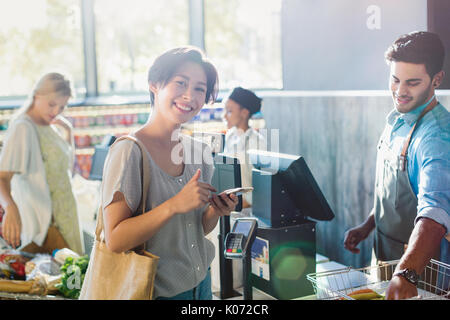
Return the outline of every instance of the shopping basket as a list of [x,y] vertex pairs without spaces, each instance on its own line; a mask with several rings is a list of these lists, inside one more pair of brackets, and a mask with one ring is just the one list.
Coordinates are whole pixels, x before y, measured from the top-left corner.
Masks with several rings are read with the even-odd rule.
[[[391,261],[383,262],[376,266],[355,269],[351,267],[336,270],[307,274],[307,278],[312,284],[316,294],[316,298],[320,300],[330,300],[341,299],[356,300],[348,294],[357,290],[366,289],[370,289],[383,296],[389,284],[396,266],[400,260],[393,260]],[[420,276],[418,287],[418,296],[411,299],[420,299],[433,300],[450,299],[450,265],[431,259],[424,271]]]

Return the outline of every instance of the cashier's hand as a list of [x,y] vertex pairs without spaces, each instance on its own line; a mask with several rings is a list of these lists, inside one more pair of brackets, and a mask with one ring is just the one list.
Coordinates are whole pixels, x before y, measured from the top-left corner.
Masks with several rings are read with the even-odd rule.
[[357,246],[360,242],[367,238],[370,232],[366,229],[364,225],[360,225],[347,231],[345,234],[344,241],[344,248],[352,252],[352,253],[359,254],[360,250]]
[[5,208],[5,212],[3,217],[2,228],[2,236],[5,240],[8,243],[14,248],[20,247],[21,222],[20,215],[17,207],[14,203],[9,205]]
[[228,215],[233,211],[238,203],[238,198],[239,197],[234,194],[232,194],[228,195],[224,193],[218,194],[220,195],[214,194],[212,195],[209,202],[210,202],[211,206],[214,210],[214,212],[217,216],[221,216]]
[[209,202],[209,196],[211,192],[216,192],[216,189],[209,184],[199,181],[201,175],[201,171],[199,168],[191,179],[181,190],[177,195],[170,199],[172,208],[175,213],[181,214],[186,213],[204,206]]
[[385,300],[392,300],[407,299],[418,295],[418,291],[415,285],[414,285],[401,276],[394,276],[391,280],[385,294]]

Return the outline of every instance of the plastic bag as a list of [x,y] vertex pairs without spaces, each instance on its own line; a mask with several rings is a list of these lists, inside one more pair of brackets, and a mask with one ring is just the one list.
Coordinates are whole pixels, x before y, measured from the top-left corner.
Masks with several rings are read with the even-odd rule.
[[35,280],[44,283],[46,289],[45,294],[56,294],[59,290],[55,286],[62,281],[61,280],[62,274],[60,270],[60,266],[50,255],[46,254],[36,254],[35,258],[27,262],[25,266],[26,278],[27,281],[31,280]]
[[84,222],[84,221],[89,222],[95,221],[95,217],[100,203],[100,191],[101,181],[88,180],[76,173],[72,179],[72,188],[77,204],[78,214],[81,221]]

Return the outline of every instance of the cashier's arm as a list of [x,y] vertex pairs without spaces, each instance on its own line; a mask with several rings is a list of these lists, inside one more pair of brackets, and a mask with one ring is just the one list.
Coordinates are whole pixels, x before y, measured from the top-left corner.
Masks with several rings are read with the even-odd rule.
[[[419,275],[423,272],[430,259],[437,255],[439,251],[441,241],[446,233],[445,227],[431,219],[427,218],[420,218],[416,224],[411,235],[408,245],[408,247],[397,266],[395,272],[406,268],[415,270]],[[390,281],[389,286],[386,292],[386,299],[406,299],[417,295],[417,288],[401,276],[396,276]]]

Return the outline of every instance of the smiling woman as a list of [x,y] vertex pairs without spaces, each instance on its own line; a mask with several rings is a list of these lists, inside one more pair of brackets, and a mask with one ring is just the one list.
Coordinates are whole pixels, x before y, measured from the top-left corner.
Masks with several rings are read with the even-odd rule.
[[[211,151],[206,144],[196,143],[192,137],[179,134],[180,126],[194,117],[206,103],[213,103],[217,94],[217,73],[215,67],[207,59],[201,50],[195,47],[180,47],[165,52],[156,58],[148,73],[148,82],[153,108],[152,115],[144,126],[132,134],[145,148],[142,152],[148,153],[150,160],[143,163],[140,148],[130,141],[122,140],[112,146],[105,162],[102,186],[102,204],[104,221],[105,243],[112,252],[124,252],[144,243],[147,250],[160,257],[154,287],[154,296],[159,299],[212,299],[211,282],[209,267],[214,256],[214,248],[212,243],[204,237],[213,230],[221,216],[230,214],[237,204],[237,197],[233,195],[210,195],[217,191],[211,185],[213,170]],[[146,195],[148,204],[143,214],[135,215],[141,199],[141,172],[144,166],[150,167],[150,188]],[[182,161],[174,161],[173,151],[181,145]],[[201,159],[200,163],[188,161],[188,159]],[[194,152],[193,158],[189,153]]]
[[169,82],[165,85],[158,83],[150,83],[150,91],[155,97],[154,105],[161,109],[156,110],[152,113],[152,117],[159,113],[163,115],[165,119],[176,124],[187,122],[200,111],[205,102],[207,88],[206,79],[206,75],[201,66],[196,63],[191,62],[187,62],[179,67]]
[[[155,61],[148,73],[148,81],[149,85],[158,85],[163,86],[167,85],[170,81],[174,81],[174,75],[183,75],[179,69],[182,65],[188,61],[198,64],[202,68],[206,78],[200,82],[205,86],[204,103],[214,102],[217,95],[218,85],[218,77],[216,69],[210,62],[203,59],[199,51],[193,47],[183,47],[170,50],[164,55],[159,56]],[[150,95],[151,103],[153,106],[155,94],[151,90]],[[184,81],[190,77],[184,75]]]

